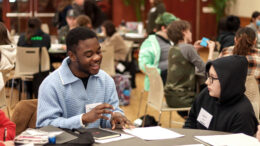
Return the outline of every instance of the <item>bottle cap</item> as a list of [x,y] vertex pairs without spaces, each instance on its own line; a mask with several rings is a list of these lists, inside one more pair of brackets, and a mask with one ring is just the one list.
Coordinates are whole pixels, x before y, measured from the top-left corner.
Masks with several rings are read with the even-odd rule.
[[49,144],[56,144],[56,136],[52,134],[51,133],[48,137]]

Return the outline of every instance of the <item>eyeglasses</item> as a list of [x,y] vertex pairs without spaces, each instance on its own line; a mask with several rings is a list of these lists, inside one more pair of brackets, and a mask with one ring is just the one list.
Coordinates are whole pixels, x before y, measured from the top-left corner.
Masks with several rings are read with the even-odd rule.
[[210,83],[212,84],[214,80],[220,80],[217,78],[215,78],[211,76],[207,73],[206,76],[208,80],[209,78]]

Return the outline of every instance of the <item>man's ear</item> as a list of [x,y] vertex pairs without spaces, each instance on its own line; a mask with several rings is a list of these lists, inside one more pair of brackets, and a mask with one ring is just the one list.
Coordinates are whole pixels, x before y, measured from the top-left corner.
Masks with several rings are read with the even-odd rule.
[[71,61],[74,62],[77,60],[76,55],[76,54],[71,51],[68,51],[68,55]]

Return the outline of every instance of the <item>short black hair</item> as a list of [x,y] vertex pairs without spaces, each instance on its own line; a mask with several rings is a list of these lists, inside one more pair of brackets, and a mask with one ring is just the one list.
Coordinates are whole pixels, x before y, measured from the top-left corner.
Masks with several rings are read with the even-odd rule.
[[96,33],[89,29],[85,27],[77,27],[75,28],[70,31],[69,32],[67,36],[66,35],[66,40],[67,52],[71,51],[75,53],[76,51],[76,47],[77,47],[80,40],[84,40],[92,38],[97,38],[97,37]]
[[232,15],[228,16],[227,15],[226,22],[226,27],[228,31],[231,31],[236,32],[240,27],[240,21],[239,17]]
[[105,28],[106,31],[106,35],[110,37],[115,33],[116,33],[116,29],[115,26],[112,21],[108,20],[104,21],[105,22],[101,25]]
[[253,19],[257,18],[260,14],[260,12],[256,11],[254,11],[251,16],[251,22],[253,22]]

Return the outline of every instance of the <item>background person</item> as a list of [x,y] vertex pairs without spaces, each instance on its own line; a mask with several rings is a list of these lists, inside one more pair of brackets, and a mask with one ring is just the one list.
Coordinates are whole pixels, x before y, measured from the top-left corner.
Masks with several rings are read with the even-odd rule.
[[[164,12],[164,13],[158,16],[156,20],[158,31],[154,34],[149,35],[148,38],[145,39],[140,48],[139,57],[138,59],[139,67],[144,73],[145,71],[145,66],[152,67],[156,67],[160,73],[161,76],[164,84],[165,84],[167,76],[168,60],[168,53],[173,44],[172,43],[169,39],[167,33],[167,26],[172,22],[178,20],[173,14],[166,12]],[[145,91],[149,91],[149,81],[147,76],[146,75],[145,80],[144,86]]]
[[147,24],[146,30],[147,34],[152,34],[159,30],[157,30],[155,21],[158,16],[166,11],[164,3],[163,4],[162,0],[149,0],[151,7],[150,11],[149,9]]
[[59,43],[64,44],[66,43],[66,37],[69,31],[76,27],[77,26],[76,19],[79,15],[80,14],[76,11],[72,9],[71,9],[69,10],[68,11],[66,17],[66,19],[67,25],[66,25],[62,27],[58,30],[58,39]]
[[[195,42],[193,45],[191,44],[192,40],[192,36],[190,23],[181,19],[180,21],[175,21],[171,23],[168,27],[167,32],[169,39],[174,42],[174,46],[170,49],[168,57],[168,72],[166,84],[164,90],[167,105],[174,108],[189,107],[193,104],[194,98],[196,94],[195,89],[196,85],[195,78],[195,68],[197,68],[199,73],[205,73],[205,64],[201,58],[198,54],[196,50],[203,48],[200,45],[200,40]],[[207,47],[209,50],[208,60],[211,60],[213,56],[213,52],[215,47],[215,43],[209,40]],[[188,116],[188,112],[184,111],[179,111],[178,114],[185,118]]]
[[254,75],[258,83],[259,90],[260,88],[260,52],[255,46],[257,41],[255,33],[252,28],[246,27],[244,28],[240,28],[237,32],[235,38],[235,45],[234,47],[230,47],[223,50],[219,57],[233,55],[238,55],[245,56],[247,59],[249,63],[248,67],[248,71],[247,74],[250,75]]

